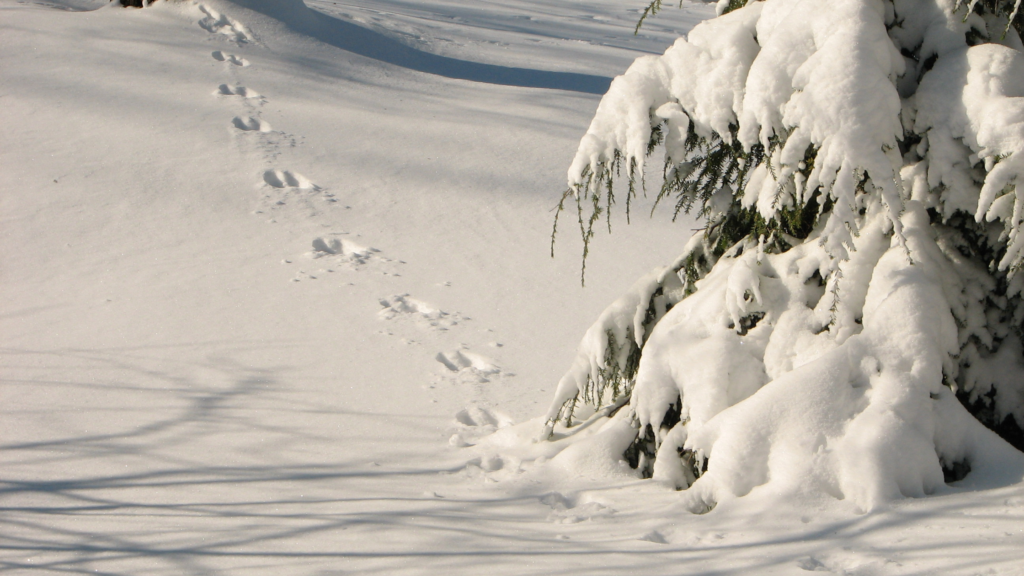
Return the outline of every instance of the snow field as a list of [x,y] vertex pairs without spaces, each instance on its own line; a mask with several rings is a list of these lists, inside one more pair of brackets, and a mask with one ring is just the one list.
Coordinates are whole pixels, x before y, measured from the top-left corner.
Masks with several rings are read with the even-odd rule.
[[[508,550],[507,529],[520,521],[513,504],[495,503],[510,514],[504,521],[469,501],[455,505],[421,497],[426,488],[457,494],[468,457],[448,445],[461,410],[504,403],[518,419],[537,409],[528,396],[558,370],[558,359],[524,363],[526,341],[542,348],[570,335],[571,324],[544,335],[521,330],[552,307],[521,286],[563,296],[559,308],[596,309],[609,294],[585,294],[576,285],[576,253],[569,244],[556,263],[547,258],[549,179],[557,183],[573,133],[585,122],[588,97],[442,82],[350,57],[279,29],[281,41],[266,31],[276,25],[242,9],[203,4],[253,33],[252,42],[198,25],[211,14],[191,5],[65,14],[49,6],[12,4],[4,14],[19,26],[4,37],[5,89],[15,94],[3,114],[6,131],[2,165],[21,193],[5,196],[5,326],[3,452],[6,564],[16,572],[34,567],[125,573],[236,571],[309,573],[336,568],[397,573],[419,571],[407,558],[448,550],[428,564],[473,570],[472,549]],[[439,333],[411,318],[381,319],[378,300],[409,291],[425,306],[474,319]],[[465,549],[448,535],[463,522],[484,527],[483,539]],[[485,386],[474,371],[493,381],[508,377],[510,365],[528,388]],[[259,93],[262,97],[209,96],[222,85]],[[37,515],[49,508],[73,511],[57,520]],[[439,353],[454,359],[455,373],[435,359]],[[539,268],[553,273],[538,285],[533,277]],[[425,510],[450,510],[423,522]],[[494,175],[492,154],[505,163]],[[69,39],[87,48],[66,50]]]
[[[113,574],[437,574],[666,573],[777,574],[828,571],[839,574],[1019,573],[1024,494],[1016,487],[898,502],[872,515],[852,516],[813,499],[784,515],[755,493],[704,516],[692,516],[674,491],[630,477],[612,450],[594,452],[529,442],[541,432],[540,414],[578,339],[606,304],[643,272],[674,257],[694,225],[657,219],[596,239],[585,291],[578,286],[578,245],[564,232],[553,261],[547,255],[552,206],[575,146],[598,102],[593,95],[446,79],[353,55],[289,30],[254,3],[209,2],[81,13],[2,0],[0,54],[3,59],[0,162],[10,187],[0,200],[4,231],[0,453],[0,557],[10,573],[99,572]],[[504,3],[502,8],[436,2],[349,5],[378,28],[414,26],[425,49],[495,65],[525,66],[536,56],[538,69],[613,76],[628,62],[632,12],[618,13],[616,3]],[[625,431],[614,425],[577,432],[622,439]],[[616,36],[592,44],[575,40],[597,31]],[[441,7],[464,19],[438,22]]]

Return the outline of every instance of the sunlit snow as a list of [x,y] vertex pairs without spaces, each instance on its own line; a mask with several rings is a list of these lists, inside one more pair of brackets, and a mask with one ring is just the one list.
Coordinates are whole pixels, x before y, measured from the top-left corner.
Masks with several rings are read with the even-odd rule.
[[[818,497],[777,501],[756,491],[699,516],[674,488],[690,480],[671,468],[658,470],[654,481],[639,480],[620,456],[636,432],[614,419],[541,443],[546,409],[582,334],[620,294],[644,300],[665,277],[648,271],[674,260],[699,224],[685,217],[672,224],[668,210],[647,218],[651,199],[640,199],[630,226],[619,211],[612,216],[613,234],[595,237],[587,264],[587,288],[579,287],[579,241],[566,224],[552,260],[549,253],[553,208],[603,92],[639,56],[662,53],[693,26],[716,13],[710,4],[671,5],[633,34],[644,0],[195,0],[133,10],[94,0],[0,0],[0,477],[0,570],[15,574],[675,574],[1023,574],[1024,486],[963,486],[854,515],[847,504]],[[770,376],[795,369],[815,341],[760,351]],[[806,396],[778,417],[800,418],[830,401]],[[761,373],[729,379],[717,393],[741,395]],[[1000,125],[980,123],[979,144],[998,141]],[[752,276],[739,272],[710,280],[748,288]],[[777,291],[760,283],[759,304],[770,305]],[[694,414],[720,400],[695,398]],[[984,81],[949,70],[956,82]],[[770,435],[774,421],[751,416]],[[577,377],[594,368],[577,357]],[[708,354],[736,344],[723,337]],[[960,112],[933,111],[937,123]],[[978,87],[977,99],[998,97]],[[657,108],[666,120],[679,110]]]

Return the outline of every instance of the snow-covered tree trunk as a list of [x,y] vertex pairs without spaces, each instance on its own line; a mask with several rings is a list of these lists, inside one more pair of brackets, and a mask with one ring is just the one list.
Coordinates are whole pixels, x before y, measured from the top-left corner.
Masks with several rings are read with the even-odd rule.
[[697,512],[766,484],[774,490],[831,494],[867,510],[896,497],[930,494],[952,481],[983,483],[1024,471],[1024,444],[1024,273],[1024,89],[1021,0],[960,1],[956,0],[722,0],[719,17],[700,24],[659,57],[642,57],[612,83],[576,153],[560,208],[575,206],[586,251],[596,221],[614,205],[615,177],[625,165],[627,207],[643,177],[646,160],[662,149],[664,181],[657,200],[674,204],[675,212],[695,210],[708,225],[685,246],[678,260],[649,274],[606,310],[586,335],[551,404],[543,437],[570,435],[579,402],[606,409],[593,416],[631,424],[636,436],[622,456],[641,473],[683,489]]

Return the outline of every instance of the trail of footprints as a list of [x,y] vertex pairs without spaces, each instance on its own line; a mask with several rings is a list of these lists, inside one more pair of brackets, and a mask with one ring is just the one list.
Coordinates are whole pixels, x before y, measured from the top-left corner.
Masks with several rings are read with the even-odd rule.
[[[230,125],[239,134],[257,135],[254,140],[248,140],[262,153],[265,163],[273,162],[281,153],[282,148],[294,147],[298,144],[296,138],[275,130],[268,122],[261,118],[260,109],[268,100],[258,91],[232,80],[221,84],[213,92],[214,96],[239,104],[244,112],[231,118]],[[310,203],[316,199],[330,203],[336,202],[334,195],[324,190],[302,174],[293,171],[270,168],[261,172],[262,185],[266,192],[259,208],[254,212],[261,214],[273,211],[299,200],[300,207],[311,208]],[[253,36],[244,25],[212,8],[201,4],[199,8],[204,16],[197,24],[212,34],[222,35],[239,46],[255,41]],[[210,55],[214,60],[226,64],[225,72],[233,79],[236,70],[248,68],[252,64],[247,58],[221,50],[213,50]]]
[[[292,282],[318,281],[340,272],[372,270],[386,276],[400,277],[396,267],[405,263],[387,258],[378,249],[362,245],[345,232],[335,232],[312,239],[309,251],[301,255],[302,264],[297,266]],[[215,96],[242,106],[246,111],[231,118],[230,125],[241,134],[255,135],[259,140],[257,145],[264,153],[264,161],[276,160],[282,146],[295,147],[298,140],[274,129],[260,117],[259,108],[267,103],[267,98],[253,89],[232,81],[220,84],[213,92]],[[439,335],[463,327],[471,319],[458,313],[445,311],[407,294],[399,294],[379,299],[378,319],[391,325],[401,325]],[[267,168],[261,172],[262,187],[267,191],[256,214],[266,214],[298,202],[299,208],[312,208],[312,200],[335,205],[338,201],[334,194],[312,182],[309,178],[295,171]],[[462,346],[437,352],[435,358],[439,373],[434,382],[477,386],[515,375],[501,368],[491,357]],[[473,406],[456,414],[456,423],[462,431],[451,439],[456,447],[474,443],[477,438],[509,423],[489,411]],[[197,23],[202,28],[240,46],[256,41],[250,31],[241,23],[201,3],[199,8],[205,16]],[[235,72],[248,68],[253,64],[244,57],[216,49],[209,56],[225,65],[225,71],[233,78]],[[488,462],[483,468],[501,468],[500,464]],[[388,336],[396,335],[389,327],[380,332]],[[296,259],[283,259],[284,264],[294,264]],[[492,341],[491,348],[500,348],[501,344]],[[406,343],[417,344],[415,340],[403,338]]]
[[[458,385],[469,388],[470,395],[482,392],[481,386],[515,376],[515,374],[503,368],[490,356],[502,348],[502,344],[493,341],[488,345],[492,350],[485,354],[464,344],[438,352],[433,356],[438,365],[434,383],[427,388],[434,389],[438,385]],[[460,337],[467,331],[472,330],[470,318],[456,312],[448,312],[424,301],[412,297],[407,293],[379,299],[378,317],[382,320],[400,325],[414,326],[417,330],[439,336],[446,335]],[[390,329],[385,329],[381,333],[391,336],[396,334]],[[417,343],[406,338],[406,343]],[[438,342],[443,338],[430,338]]]
[[[389,325],[379,333],[391,336],[395,336],[411,327],[420,333],[430,335],[429,340],[439,344],[445,340],[464,337],[467,332],[481,333],[479,329],[472,326],[472,319],[457,312],[450,312],[406,294],[399,294],[379,299],[378,317]],[[461,386],[460,396],[477,396],[483,392],[483,387],[516,375],[502,367],[492,356],[502,348],[502,343],[492,341],[487,345],[492,349],[484,353],[465,344],[439,351],[432,357],[437,363],[433,383],[426,388],[435,389],[439,387]],[[419,343],[406,337],[401,340],[409,345]]]

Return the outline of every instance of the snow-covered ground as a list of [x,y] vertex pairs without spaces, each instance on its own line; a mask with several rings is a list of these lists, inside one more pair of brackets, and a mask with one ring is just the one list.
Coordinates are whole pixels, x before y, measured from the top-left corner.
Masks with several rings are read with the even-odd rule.
[[[295,0],[206,0],[128,11],[94,0],[0,0],[0,297],[0,571],[124,574],[800,574],[1024,574],[1024,486],[975,491],[965,487],[858,516],[838,503],[812,499],[781,511],[754,493],[700,517],[683,510],[669,488],[633,478],[604,459],[559,458],[538,464],[535,451],[501,439],[532,432],[587,325],[637,277],[674,257],[697,224],[670,221],[666,210],[627,227],[619,210],[613,235],[596,237],[587,266],[587,289],[579,287],[579,241],[570,219],[562,221],[554,260],[548,256],[552,212],[578,141],[597,107],[599,89],[641,53],[657,53],[714,10],[704,5],[670,7],[632,36],[642,2],[615,0],[403,0],[308,1],[312,13]],[[477,447],[465,446],[500,428],[502,433]]]

